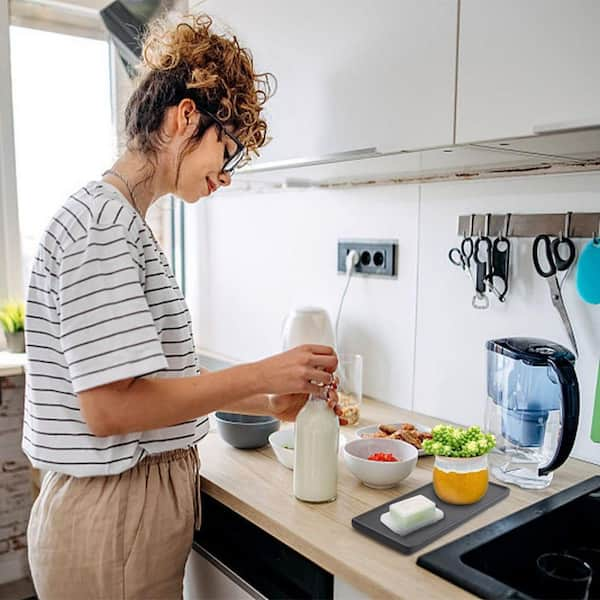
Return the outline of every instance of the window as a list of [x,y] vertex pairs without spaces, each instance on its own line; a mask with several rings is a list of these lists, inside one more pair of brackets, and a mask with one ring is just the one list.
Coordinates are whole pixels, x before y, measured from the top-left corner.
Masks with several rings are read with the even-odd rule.
[[106,41],[14,26],[10,27],[11,66],[17,188],[21,241],[23,281],[27,285],[32,261],[42,234],[52,216],[71,194],[90,180],[99,178],[103,170],[110,167],[115,158],[116,148],[116,130],[112,113],[110,62],[109,45]]
[[[0,1],[0,55],[9,59],[0,61],[0,303],[7,298],[16,299],[23,294],[40,237],[51,217],[70,194],[111,166],[123,147],[122,138],[124,108],[132,87],[114,47],[109,41],[96,9],[73,3],[42,3],[13,0],[8,3]],[[173,208],[181,203],[167,196],[154,205],[145,217],[170,261],[181,284],[183,257],[180,249],[182,216],[175,219]]]

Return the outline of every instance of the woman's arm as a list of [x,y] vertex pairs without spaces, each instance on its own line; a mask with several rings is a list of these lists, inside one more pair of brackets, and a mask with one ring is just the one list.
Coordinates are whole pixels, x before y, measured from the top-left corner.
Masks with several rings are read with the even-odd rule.
[[[260,410],[258,395],[310,393],[322,396],[327,395],[327,389],[320,386],[331,384],[334,380],[333,373],[337,366],[337,358],[332,348],[323,346],[305,345],[260,361],[198,376],[175,378],[140,378],[123,380],[83,391],[78,394],[83,415],[92,433],[101,436],[115,435],[160,428],[176,424],[221,409],[240,410],[251,410],[253,403]],[[265,395],[265,408],[268,408],[269,400]]]

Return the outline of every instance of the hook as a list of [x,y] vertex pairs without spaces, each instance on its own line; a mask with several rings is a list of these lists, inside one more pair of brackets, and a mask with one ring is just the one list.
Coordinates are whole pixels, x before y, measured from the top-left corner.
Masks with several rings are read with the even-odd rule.
[[571,221],[572,212],[567,212],[566,214],[565,212],[564,230],[559,233],[559,238],[561,242],[562,242],[565,237],[569,238]]
[[485,217],[485,236],[488,237],[489,237],[490,222],[491,214],[489,213],[487,213]]
[[507,213],[505,216],[504,223],[504,228],[503,232],[501,232],[499,237],[502,239],[507,239],[509,234],[509,230],[511,215],[511,213]]

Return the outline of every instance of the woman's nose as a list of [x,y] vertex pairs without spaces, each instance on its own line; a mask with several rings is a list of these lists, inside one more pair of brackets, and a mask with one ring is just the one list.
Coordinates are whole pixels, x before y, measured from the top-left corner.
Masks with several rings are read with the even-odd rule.
[[231,176],[229,173],[221,172],[218,177],[220,185],[225,186],[229,186],[231,183]]

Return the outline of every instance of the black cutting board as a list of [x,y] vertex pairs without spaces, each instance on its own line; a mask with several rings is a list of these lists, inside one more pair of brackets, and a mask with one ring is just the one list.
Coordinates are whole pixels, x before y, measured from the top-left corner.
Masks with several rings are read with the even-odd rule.
[[[411,554],[425,546],[468,520],[508,496],[510,490],[505,486],[490,482],[486,495],[478,502],[468,505],[459,505],[449,504],[440,500],[435,494],[432,482],[424,486],[353,518],[352,525],[358,531],[405,554]],[[437,522],[407,535],[401,536],[395,533],[381,523],[379,516],[389,510],[389,505],[416,495],[423,495],[436,503],[437,507],[444,512],[444,518]]]

